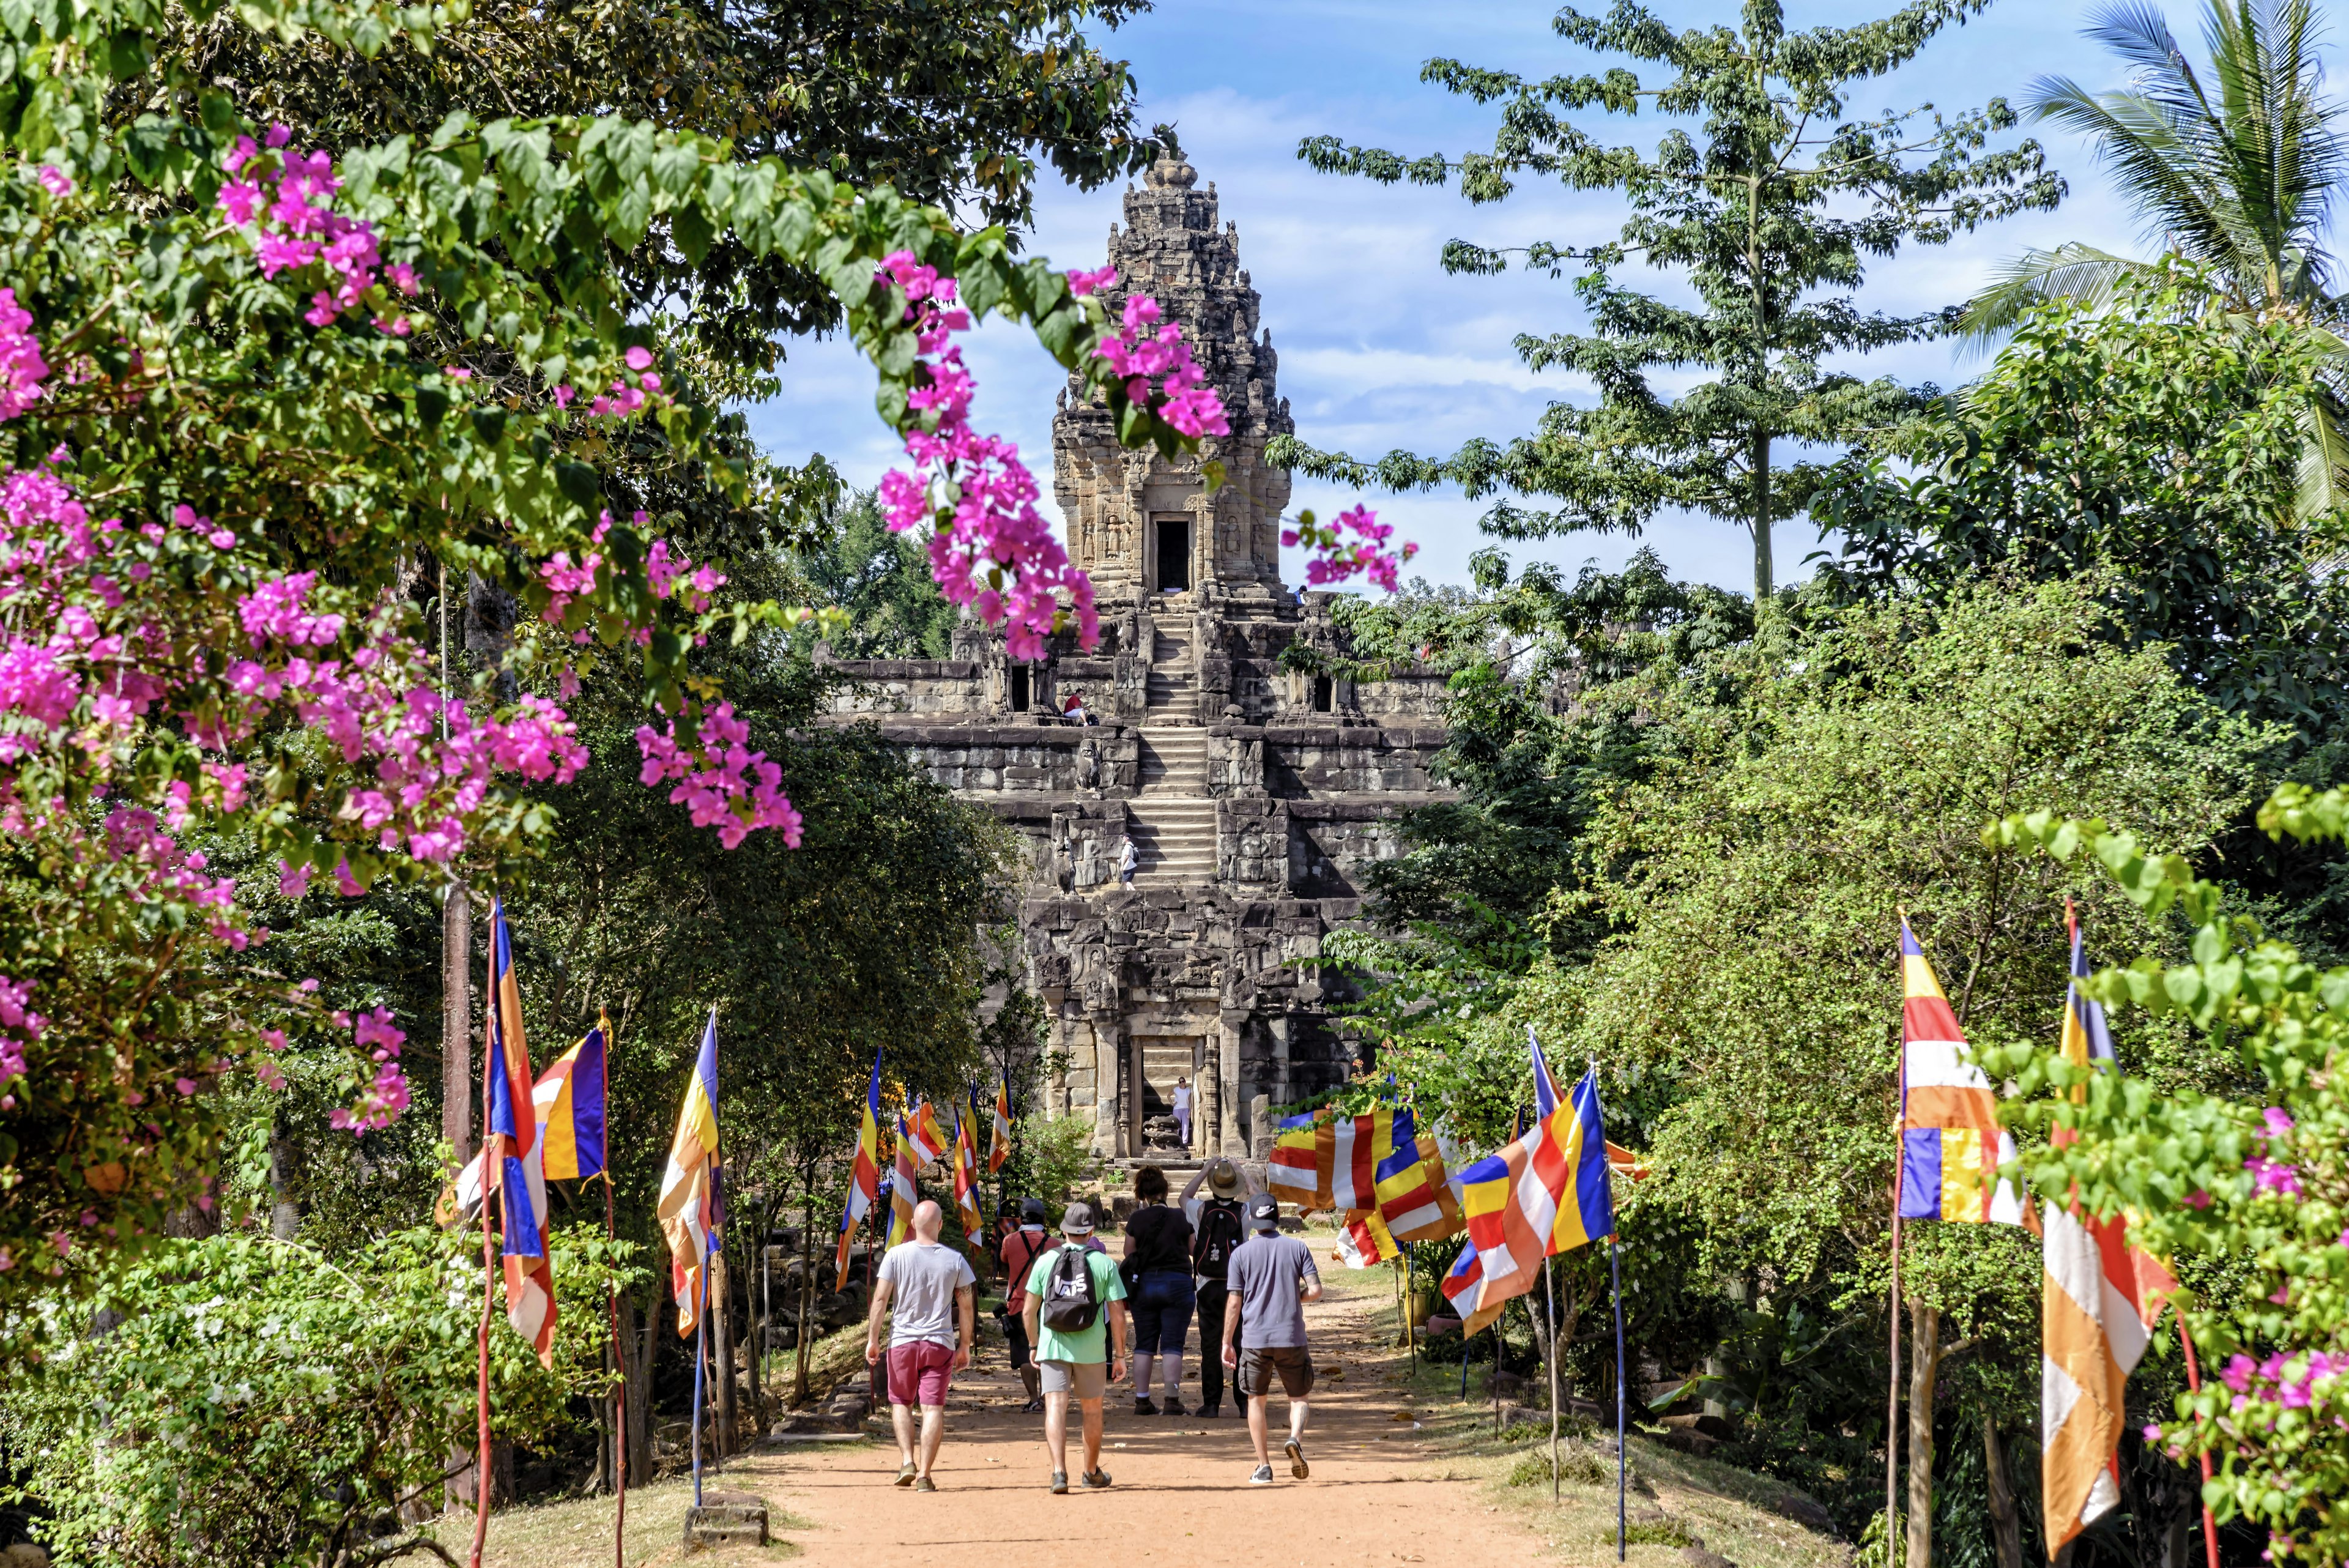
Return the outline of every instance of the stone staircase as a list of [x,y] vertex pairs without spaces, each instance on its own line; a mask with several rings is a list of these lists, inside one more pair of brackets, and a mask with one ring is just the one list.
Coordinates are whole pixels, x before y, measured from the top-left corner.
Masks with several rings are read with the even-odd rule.
[[1206,735],[1195,725],[1145,726],[1141,732],[1140,788],[1130,805],[1132,834],[1140,856],[1135,885],[1170,886],[1212,882],[1216,873],[1216,804],[1206,789]]
[[1190,724],[1197,722],[1197,685],[1192,664],[1189,640],[1162,631],[1156,632],[1151,669],[1146,677],[1146,701],[1150,715],[1146,722],[1159,724]]

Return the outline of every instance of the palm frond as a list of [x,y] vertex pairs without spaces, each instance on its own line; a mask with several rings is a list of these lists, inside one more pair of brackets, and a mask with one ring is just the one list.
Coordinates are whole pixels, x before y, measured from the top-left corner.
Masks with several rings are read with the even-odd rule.
[[1992,284],[1969,300],[1955,337],[1967,353],[1985,352],[1998,346],[2032,308],[2054,299],[2070,299],[2095,310],[2108,303],[2124,278],[2153,273],[2157,265],[2121,256],[2076,242],[2047,250],[2033,250],[2000,266]]

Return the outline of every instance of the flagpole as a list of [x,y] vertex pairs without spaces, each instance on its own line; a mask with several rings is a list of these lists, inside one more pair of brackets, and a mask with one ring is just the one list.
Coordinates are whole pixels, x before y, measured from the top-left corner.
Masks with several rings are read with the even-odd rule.
[[708,1254],[706,1249],[699,1268],[698,1306],[697,1314],[695,1348],[695,1375],[692,1408],[692,1438],[691,1459],[694,1487],[694,1506],[702,1507],[701,1428],[704,1396],[705,1362],[704,1341],[706,1334],[709,1269]]
[[1560,1418],[1560,1387],[1558,1360],[1557,1323],[1555,1303],[1552,1260],[1545,1257],[1543,1267],[1549,1339],[1549,1392],[1552,1415],[1550,1453],[1552,1462],[1553,1504],[1560,1500],[1560,1484],[1558,1472]]
[[[1905,1192],[1906,1029],[1904,1015],[1903,1035],[1898,1067],[1899,1106],[1896,1117],[1895,1181],[1891,1229],[1891,1246],[1886,1486],[1886,1568],[1893,1568],[1896,1530],[1899,1520],[1897,1478],[1899,1445],[1900,1320],[1901,1303],[1899,1279],[1902,1245],[1901,1212]],[[1905,929],[1906,912],[1904,908],[1898,912]]]
[[484,1291],[478,1334],[477,1446],[474,1482],[475,1521],[471,1546],[470,1568],[481,1568],[486,1536],[492,1449],[489,1396],[489,1334],[494,1305],[495,1273],[489,1211],[489,1175],[496,1135],[484,1131],[481,1202]]
[[[2182,1312],[2178,1313],[2178,1331],[2185,1356],[2189,1392],[2199,1393],[2200,1384],[2197,1357]],[[2219,1568],[2219,1556],[2214,1517],[2206,1501],[2202,1507],[2202,1522],[2206,1551],[2207,1568]],[[2212,1479],[2212,1464],[2207,1449],[2199,1455],[2200,1472],[2206,1487]]]
[[[607,1302],[618,1381],[615,1395],[615,1472],[616,1489],[615,1568],[625,1568],[625,1518],[627,1480],[627,1433],[626,1429],[627,1378],[626,1346],[617,1306],[616,1285],[607,1272]],[[602,1173],[606,1189],[607,1242],[616,1243],[614,1185],[607,1168]]]
[[1624,1325],[1620,1289],[1619,1237],[1609,1234],[1610,1277],[1617,1355],[1619,1488],[1618,1530],[1617,1536],[1619,1563],[1624,1561],[1627,1547],[1626,1535],[1628,1465],[1626,1407],[1627,1397]]

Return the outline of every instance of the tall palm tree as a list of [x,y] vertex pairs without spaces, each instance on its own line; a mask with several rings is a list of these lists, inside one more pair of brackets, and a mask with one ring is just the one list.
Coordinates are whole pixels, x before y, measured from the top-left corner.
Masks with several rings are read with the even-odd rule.
[[[2040,78],[2023,102],[2029,115],[2084,133],[2167,254],[2157,262],[2137,261],[2079,242],[2023,254],[1969,304],[1960,337],[1984,348],[2004,336],[2033,305],[2059,297],[2101,306],[2126,277],[2155,272],[2181,258],[2206,269],[2214,289],[2207,307],[2253,317],[2296,307],[2349,373],[2349,338],[2342,337],[2344,299],[2333,292],[2339,263],[2325,246],[2330,208],[2349,161],[2341,103],[2323,94],[2318,20],[2309,0],[2205,0],[2206,69],[2197,71],[2156,8],[2134,0],[2120,0],[2095,12],[2086,33],[2134,67],[2127,87],[2093,94],[2067,78]],[[2331,400],[2308,415],[2299,511],[2305,515],[2349,505],[2349,436],[2342,409]]]

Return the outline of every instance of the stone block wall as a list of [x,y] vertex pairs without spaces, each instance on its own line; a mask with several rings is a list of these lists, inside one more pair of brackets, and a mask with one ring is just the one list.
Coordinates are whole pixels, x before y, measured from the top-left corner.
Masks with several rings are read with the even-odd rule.
[[1289,803],[1273,800],[1225,797],[1217,802],[1217,879],[1231,888],[1257,890],[1259,896],[1287,892],[1289,888]]
[[1389,807],[1368,802],[1298,801],[1288,804],[1286,874],[1288,887],[1295,894],[1320,898],[1358,898],[1367,892],[1366,868],[1374,863],[1401,856],[1406,847],[1401,825]]

